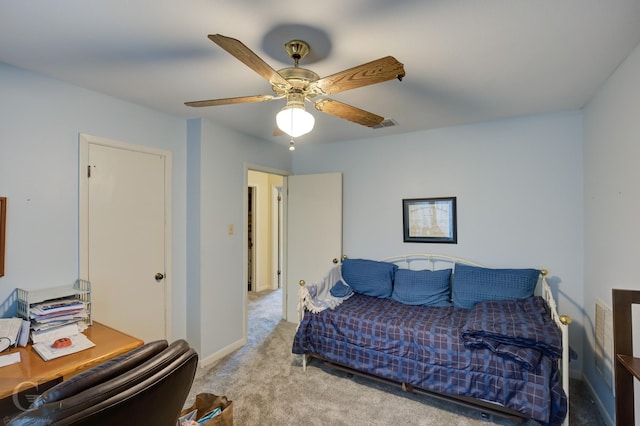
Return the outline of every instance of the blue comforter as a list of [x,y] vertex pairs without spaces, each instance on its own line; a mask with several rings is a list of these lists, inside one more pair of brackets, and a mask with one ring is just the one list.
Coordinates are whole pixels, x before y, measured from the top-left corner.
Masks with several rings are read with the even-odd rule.
[[466,348],[487,348],[495,353],[512,359],[522,364],[525,369],[532,370],[538,365],[541,356],[545,355],[556,361],[562,356],[562,335],[560,330],[551,319],[546,304],[541,297],[532,297],[525,299],[481,302],[475,305],[470,311],[466,321],[461,330],[461,336]]
[[[540,332],[537,325],[530,327],[529,322],[538,323],[536,316],[547,315],[545,302],[537,297],[523,300],[524,316],[519,316],[520,308],[510,302],[491,304],[472,309],[456,309],[452,307],[428,307],[407,305],[391,300],[355,294],[337,308],[314,314],[306,312],[295,336],[292,351],[297,354],[316,354],[329,361],[394,381],[406,383],[425,390],[457,396],[466,396],[491,401],[516,411],[543,424],[560,424],[566,415],[567,401],[561,385],[556,361],[561,340],[556,341],[557,333],[550,329]],[[517,324],[525,325],[525,332],[519,333]],[[543,328],[548,325],[546,318],[542,323]]]

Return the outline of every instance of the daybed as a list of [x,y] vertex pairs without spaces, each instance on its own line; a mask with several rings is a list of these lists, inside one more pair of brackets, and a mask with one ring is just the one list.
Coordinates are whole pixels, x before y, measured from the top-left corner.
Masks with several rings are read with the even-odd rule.
[[306,284],[300,290],[300,321],[291,352],[303,355],[303,368],[307,366],[307,356],[318,358],[334,367],[387,382],[401,384],[405,390],[439,396],[479,408],[486,413],[498,414],[517,420],[532,419],[541,424],[568,424],[568,318],[558,316],[554,299],[545,278],[546,271],[531,269],[490,269],[467,260],[446,256],[427,254],[400,256],[380,260],[348,259],[332,270],[322,282]]

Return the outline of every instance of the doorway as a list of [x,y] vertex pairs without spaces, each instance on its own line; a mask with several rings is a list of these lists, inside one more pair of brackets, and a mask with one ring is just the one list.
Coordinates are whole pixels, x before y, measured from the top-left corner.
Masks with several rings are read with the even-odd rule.
[[[244,206],[244,232],[243,236],[245,257],[245,278],[242,283],[245,290],[243,332],[246,339],[248,335],[249,323],[248,307],[249,302],[264,294],[281,293],[268,299],[281,305],[273,308],[281,313],[281,318],[285,318],[285,310],[287,294],[283,284],[271,278],[274,271],[279,280],[284,281],[283,271],[286,261],[283,255],[283,240],[284,230],[282,224],[286,223],[284,217],[285,213],[282,207],[277,207],[278,215],[273,215],[274,204],[284,205],[284,196],[280,196],[276,199],[270,196],[274,192],[283,195],[286,191],[281,188],[286,186],[286,177],[290,172],[245,163]],[[274,243],[273,232],[274,227],[280,236],[278,241]],[[249,276],[251,276],[251,289],[247,291]],[[249,202],[249,193],[251,193],[251,202]],[[251,232],[249,232],[249,223],[251,223]],[[252,323],[252,327],[261,325]],[[274,249],[274,244],[280,248]]]
[[[279,250],[271,250],[271,258],[277,252],[279,268],[277,278],[271,281],[280,283],[282,319],[292,322],[297,322],[298,282],[303,279],[311,283],[315,279],[321,279],[334,264],[334,259],[340,259],[342,251],[342,173],[333,173],[293,176],[288,172],[245,163],[244,205],[245,219],[244,239],[245,249],[245,268],[248,263],[248,229],[246,229],[248,208],[248,186],[255,186],[251,178],[262,179],[266,176],[273,176],[281,179],[282,185],[277,192],[278,198],[278,214],[273,216],[279,218]],[[248,336],[248,301],[250,292],[245,291],[244,318],[244,336]],[[253,246],[259,245],[260,237],[255,231],[260,225],[253,227]],[[290,194],[292,182],[295,190],[297,200],[292,206]],[[252,207],[252,213],[255,218],[255,205],[259,203],[260,195]],[[254,263],[259,261],[260,256],[253,256]],[[243,280],[242,285],[246,286],[247,281]],[[292,226],[297,230],[291,233]],[[307,226],[312,222],[315,226]],[[291,266],[292,260],[295,265]]]
[[249,170],[247,176],[247,285],[248,291],[255,292],[273,291],[281,288],[283,250],[282,245],[282,213],[282,198],[283,176],[261,171]]

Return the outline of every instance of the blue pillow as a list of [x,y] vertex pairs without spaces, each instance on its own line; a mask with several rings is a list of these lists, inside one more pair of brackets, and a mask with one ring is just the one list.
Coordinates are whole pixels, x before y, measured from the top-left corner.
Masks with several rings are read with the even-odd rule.
[[339,280],[332,286],[330,290],[330,294],[335,297],[342,298],[344,298],[352,294],[353,294],[353,290],[341,280]]
[[452,290],[452,298],[454,307],[469,309],[479,302],[489,300],[511,300],[532,297],[541,271],[534,269],[490,269],[460,264],[456,264],[453,275]]
[[392,295],[394,273],[399,268],[396,264],[378,261],[361,259],[344,259],[342,266],[342,276],[345,282],[357,293],[382,298],[388,298]]
[[398,269],[395,274],[393,288],[392,299],[405,304],[413,305],[436,306],[451,306],[450,295],[450,280],[452,269],[447,269],[435,271],[427,270],[420,270]]

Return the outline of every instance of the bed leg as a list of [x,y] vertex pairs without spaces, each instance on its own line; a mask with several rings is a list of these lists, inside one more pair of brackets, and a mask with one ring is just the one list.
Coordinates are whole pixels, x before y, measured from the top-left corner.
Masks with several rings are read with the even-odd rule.
[[414,389],[412,385],[411,384],[407,384],[404,382],[402,382],[401,386],[403,391],[413,394],[414,393]]
[[306,371],[306,360],[307,362],[306,354],[302,354],[303,367],[303,371],[307,372]]

